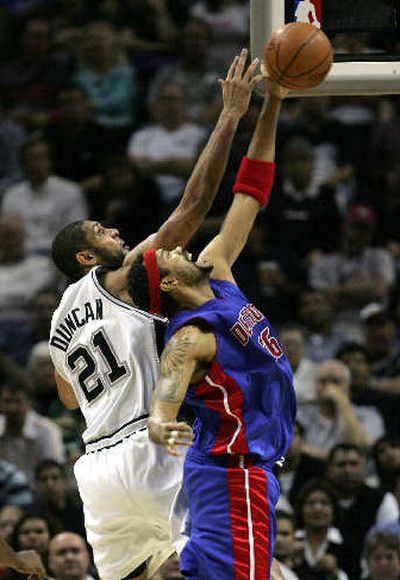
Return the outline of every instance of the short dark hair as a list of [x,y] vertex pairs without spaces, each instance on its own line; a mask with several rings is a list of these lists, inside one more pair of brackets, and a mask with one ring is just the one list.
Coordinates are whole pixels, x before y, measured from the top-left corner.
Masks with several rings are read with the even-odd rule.
[[288,521],[292,524],[293,528],[295,528],[295,520],[294,516],[290,513],[286,511],[282,510],[277,510],[275,513],[275,518],[277,522],[280,519],[284,519]]
[[17,523],[11,535],[10,544],[13,549],[19,551],[21,548],[19,542],[19,537],[20,531],[25,522],[34,519],[39,519],[45,522],[49,531],[50,539],[55,535],[63,531],[63,527],[60,521],[52,516],[48,514],[45,515],[44,513],[38,510],[34,510],[30,512],[25,514],[21,518]]
[[327,464],[330,464],[334,459],[336,454],[341,451],[346,452],[354,452],[358,454],[361,458],[365,458],[366,456],[363,448],[355,444],[349,443],[339,443],[334,445],[329,452],[327,460]]
[[371,555],[379,546],[383,546],[387,549],[390,549],[396,552],[400,558],[400,538],[398,534],[382,530],[383,531],[377,531],[369,536],[367,540],[367,560]]
[[300,490],[297,498],[295,507],[297,527],[304,527],[304,522],[302,512],[303,507],[305,502],[312,493],[320,491],[326,494],[329,498],[331,502],[333,511],[333,520],[336,520],[338,516],[338,499],[334,489],[329,482],[324,479],[312,479],[305,483]]
[[71,281],[77,281],[82,277],[83,271],[76,258],[76,254],[89,246],[83,226],[86,220],[80,220],[71,223],[64,227],[56,236],[53,241],[51,251],[53,261],[57,268]]
[[[146,269],[143,258],[143,255],[139,255],[133,262],[128,273],[128,292],[136,307],[143,310],[148,311],[150,305],[148,278]],[[166,293],[162,293],[162,314],[167,315],[171,315],[176,309],[176,305],[173,299]],[[160,278],[168,274],[167,270],[159,268]]]
[[336,354],[336,359],[342,360],[344,356],[349,355],[356,353],[360,353],[364,356],[367,361],[368,359],[368,354],[367,350],[365,346],[355,341],[346,343],[339,348]]
[[63,479],[66,479],[66,474],[65,467],[60,463],[55,460],[51,459],[45,459],[36,465],[34,473],[34,479],[37,480],[39,479],[43,471],[50,469],[58,469]]

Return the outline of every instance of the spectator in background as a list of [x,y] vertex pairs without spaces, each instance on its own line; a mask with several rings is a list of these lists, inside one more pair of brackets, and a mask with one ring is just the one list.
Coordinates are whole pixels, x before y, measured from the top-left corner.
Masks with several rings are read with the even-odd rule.
[[367,550],[368,575],[367,580],[398,580],[400,577],[400,537],[395,534],[384,532],[377,532],[368,537]]
[[51,360],[48,343],[48,340],[43,340],[35,344],[30,354],[28,368],[32,386],[32,395],[34,410],[41,415],[51,418],[62,430],[64,445],[79,444],[84,427],[82,416],[79,411],[66,409],[59,399],[54,373],[54,367]]
[[277,527],[274,553],[274,557],[278,560],[284,580],[299,580],[298,576],[292,571],[295,564],[296,555],[295,550],[295,537],[294,533],[295,529],[295,522],[293,517],[289,513],[278,510],[275,514]]
[[186,96],[180,84],[167,82],[153,98],[149,104],[153,122],[135,132],[130,139],[128,147],[128,156],[136,165],[143,175],[154,177],[160,189],[165,213],[174,205],[177,199],[182,193],[186,180],[189,176],[197,158],[199,148],[206,135],[204,129],[186,121]]
[[197,0],[193,2],[189,13],[191,17],[197,17],[206,21],[209,25],[213,34],[213,39],[210,57],[211,65],[221,74],[229,64],[234,56],[240,52],[241,47],[245,46],[248,41],[249,3],[247,0]]
[[49,258],[42,255],[28,255],[26,251],[26,240],[24,224],[22,219],[19,215],[5,214],[0,217],[0,318],[17,320],[21,318],[26,319],[29,307],[36,293],[50,284],[55,274]]
[[372,303],[365,307],[360,314],[366,350],[371,369],[372,376],[369,384],[371,389],[375,390],[385,404],[385,416],[388,432],[394,436],[400,436],[400,350],[396,345],[396,322],[392,315],[380,304]]
[[0,65],[0,89],[3,93],[5,106],[14,120],[18,121],[29,129],[34,129],[41,126],[46,122],[51,109],[54,95],[58,87],[67,81],[72,71],[72,62],[70,56],[62,51],[52,53],[49,21],[41,18],[30,18],[26,23],[22,32],[19,36],[19,53],[15,59]]
[[68,85],[60,90],[57,95],[55,114],[45,129],[44,134],[50,146],[55,173],[61,177],[77,182],[85,189],[93,187],[93,180],[96,184],[109,148],[106,136],[106,130],[93,118],[90,101],[84,89],[78,85]]
[[285,144],[280,153],[280,172],[277,177],[266,216],[267,232],[267,241],[270,246],[276,247],[283,260],[286,253],[301,261],[304,269],[307,265],[306,259],[312,251],[316,249],[334,248],[338,246],[341,219],[334,189],[330,188],[322,188],[315,170],[315,149],[310,140],[300,137],[292,137]]
[[303,540],[303,549],[294,568],[300,579],[309,580],[348,580],[347,574],[340,569],[341,561],[341,554],[343,539],[338,529],[333,527],[337,509],[337,500],[334,492],[328,483],[322,480],[311,480],[303,487],[298,498],[296,513],[299,530],[295,534],[297,540]]
[[[27,141],[27,134],[23,126],[12,120],[0,104],[0,201],[5,190],[16,182],[22,178],[22,173],[20,161],[20,152],[22,145]],[[3,100],[0,96],[0,103]]]
[[29,392],[26,386],[19,382],[2,384],[0,394],[0,407],[2,411],[0,418],[0,456],[5,460],[12,462],[26,474],[29,482],[33,482],[34,469],[38,462],[46,458],[52,458],[60,462],[64,462],[64,453],[61,430],[53,421],[38,414],[32,410]]
[[64,467],[56,461],[46,459],[38,464],[35,469],[34,489],[36,493],[37,505],[43,513],[49,516],[54,520],[59,522],[64,530],[76,533],[86,538],[82,503],[79,497],[72,497],[67,483],[66,474]]
[[27,236],[26,243],[26,251],[31,254],[38,253],[49,254],[52,240],[59,229],[72,221],[83,219],[87,216],[87,209],[86,202],[79,187],[74,183],[51,174],[51,160],[49,146],[46,141],[35,138],[25,144],[22,150],[22,158],[25,176],[25,180],[13,186],[5,192],[1,208],[2,214],[15,214],[20,216],[23,222]]
[[8,543],[10,543],[13,532],[17,523],[21,518],[25,512],[21,508],[14,505],[3,505],[0,509],[0,537]]
[[307,446],[304,441],[304,427],[297,420],[294,429],[294,436],[290,447],[285,457],[285,460],[281,469],[277,471],[277,476],[279,480],[281,489],[281,493],[289,502],[293,509],[297,502],[297,497],[301,489],[310,479],[324,476],[325,468],[325,462],[316,458],[309,454]]
[[379,480],[379,487],[384,490],[390,491],[396,494],[396,490],[400,477],[400,440],[386,435],[380,438],[375,444],[373,450],[373,456],[376,470]]
[[80,535],[66,531],[55,535],[51,540],[49,546],[49,567],[55,580],[95,580],[89,573],[89,567],[90,561],[88,549],[85,540]]
[[343,362],[349,369],[351,374],[351,379],[350,390],[352,403],[357,406],[364,406],[376,408],[379,412],[384,421],[387,433],[391,433],[393,425],[397,419],[398,405],[396,398],[389,394],[381,392],[379,389],[374,388],[375,384],[372,375],[372,370],[371,365],[368,359],[368,353],[364,345],[353,342],[349,342],[340,348],[337,354],[337,358]]
[[315,381],[316,403],[305,404],[299,411],[298,418],[305,427],[305,440],[309,447],[313,449],[316,456],[325,459],[330,449],[338,443],[350,443],[367,448],[383,433],[383,426],[379,416],[366,408],[361,413],[359,408],[352,405],[350,398],[350,372],[344,364],[337,360],[332,360],[322,363],[318,368]]
[[54,368],[51,361],[47,339],[36,343],[30,353],[28,364],[28,369],[32,384],[33,404],[36,412],[40,414],[54,419],[60,416],[64,411],[64,407],[59,399],[56,385],[54,377]]
[[25,370],[28,362],[30,352],[35,343],[41,340],[47,340],[49,335],[51,319],[52,314],[58,302],[58,292],[49,288],[45,288],[37,293],[31,302],[28,318],[16,321],[12,319],[8,319],[0,320],[0,377],[5,379],[21,375],[21,369]]
[[383,303],[388,300],[390,289],[395,279],[395,268],[393,259],[390,253],[385,249],[372,246],[377,216],[375,210],[369,205],[362,203],[356,203],[350,207],[344,227],[342,238],[342,246],[340,252],[322,255],[313,261],[310,268],[310,283],[312,287],[326,291],[333,302],[338,322],[340,321],[344,330],[356,331],[359,323],[359,309],[374,300]]
[[147,237],[149,231],[156,231],[161,223],[161,200],[159,188],[152,176],[143,176],[134,165],[126,157],[112,157],[105,164],[102,174],[102,188],[94,193],[91,202],[93,219],[109,223],[119,230],[121,237],[131,248]]
[[307,358],[316,363],[320,363],[336,357],[336,353],[343,344],[350,341],[353,337],[347,335],[345,337],[336,324],[335,319],[335,312],[331,301],[328,294],[320,290],[310,288],[306,288],[301,292],[299,300],[299,316],[300,320],[304,326],[305,336],[305,354]]
[[124,149],[130,131],[136,117],[136,74],[134,68],[127,61],[126,54],[119,46],[117,34],[108,21],[94,21],[87,24],[83,31],[80,57],[77,71],[74,79],[86,92],[94,108],[94,114],[98,123],[108,130],[108,136],[114,148]]
[[57,533],[61,531],[58,524],[47,517],[37,514],[28,514],[23,516],[16,525],[11,540],[11,545],[16,551],[25,550],[35,550],[40,556],[47,570],[48,552],[50,539]]
[[149,96],[151,100],[158,95],[163,85],[167,82],[176,82],[182,86],[186,94],[188,103],[187,116],[192,122],[207,125],[214,121],[215,113],[220,103],[218,79],[218,73],[210,68],[208,60],[212,37],[211,29],[207,22],[199,18],[191,18],[184,27],[181,43],[181,58],[178,62],[162,68],[155,76],[149,88]]
[[393,494],[368,486],[365,482],[365,473],[366,465],[365,454],[361,448],[350,444],[338,444],[331,449],[328,459],[327,472],[327,477],[339,499],[339,511],[337,524],[344,540],[342,546],[342,565],[351,580],[359,580],[361,571],[360,564],[365,539],[368,531],[373,525],[389,523],[399,517],[399,508]]
[[293,373],[294,385],[299,405],[315,401],[315,378],[317,365],[308,358],[305,354],[304,332],[299,326],[293,326],[285,325],[280,331],[279,336],[287,357],[290,363]]
[[33,495],[25,474],[21,471],[13,464],[0,459],[0,507],[9,506],[13,506],[24,509],[29,508],[33,502]]

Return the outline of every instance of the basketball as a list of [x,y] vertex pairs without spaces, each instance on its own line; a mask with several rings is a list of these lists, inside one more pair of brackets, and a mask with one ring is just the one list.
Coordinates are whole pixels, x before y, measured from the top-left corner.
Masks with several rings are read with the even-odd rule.
[[264,51],[264,64],[272,80],[287,88],[300,90],[314,87],[321,83],[328,73],[331,67],[333,59],[333,49],[327,36],[319,29],[310,24],[297,22],[288,24],[274,33],[267,41]]

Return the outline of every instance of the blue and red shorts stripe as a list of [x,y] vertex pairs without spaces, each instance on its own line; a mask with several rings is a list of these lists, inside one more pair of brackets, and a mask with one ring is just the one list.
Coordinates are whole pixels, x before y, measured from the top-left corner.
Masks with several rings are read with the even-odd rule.
[[274,508],[279,495],[279,485],[269,466],[258,464],[246,460],[217,458],[204,461],[190,454],[185,463],[184,483],[188,494],[191,529],[190,538],[181,555],[181,569],[185,577],[201,580],[269,580],[276,528],[275,523]]

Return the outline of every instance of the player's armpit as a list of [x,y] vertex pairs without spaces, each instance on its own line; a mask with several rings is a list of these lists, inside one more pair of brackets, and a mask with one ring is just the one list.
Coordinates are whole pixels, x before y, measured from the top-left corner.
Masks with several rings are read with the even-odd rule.
[[54,374],[57,386],[58,394],[61,401],[66,408],[71,410],[79,408],[79,403],[74,393],[72,386],[56,371],[54,371]]

